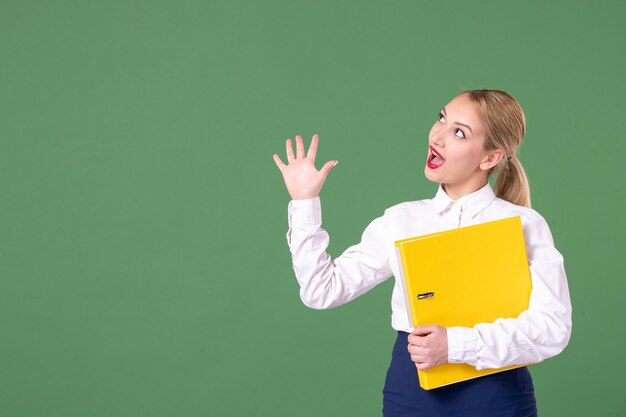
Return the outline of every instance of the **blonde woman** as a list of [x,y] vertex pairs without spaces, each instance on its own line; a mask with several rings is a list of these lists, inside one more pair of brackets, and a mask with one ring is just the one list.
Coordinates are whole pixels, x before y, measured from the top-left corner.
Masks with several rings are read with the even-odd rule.
[[[349,302],[392,276],[399,276],[393,242],[400,239],[515,216],[521,217],[533,287],[528,309],[515,318],[500,319],[471,327],[443,327],[436,324],[411,328],[408,323],[400,282],[396,280],[392,296],[392,327],[398,332],[383,390],[383,416],[536,416],[537,410],[532,379],[526,366],[427,391],[419,387],[416,369],[424,370],[446,363],[466,363],[481,369],[541,361],[559,354],[569,342],[571,331],[571,306],[563,257],[555,247],[548,224],[540,214],[531,208],[528,181],[516,153],[525,133],[525,116],[518,102],[508,92],[493,90],[463,90],[441,110],[430,131],[428,141],[424,148],[426,179],[440,184],[434,198],[400,203],[388,208],[367,226],[359,243],[348,248],[333,260],[326,251],[330,238],[321,226],[322,220],[319,193],[329,173],[338,161],[329,161],[318,171],[314,165],[319,138],[314,135],[306,155],[301,137],[296,135],[296,152],[294,156],[291,139],[286,140],[287,165],[274,153],[274,160],[281,172],[290,196],[287,239],[302,301],[313,309],[326,309]],[[493,190],[488,181],[494,172],[497,176]]]

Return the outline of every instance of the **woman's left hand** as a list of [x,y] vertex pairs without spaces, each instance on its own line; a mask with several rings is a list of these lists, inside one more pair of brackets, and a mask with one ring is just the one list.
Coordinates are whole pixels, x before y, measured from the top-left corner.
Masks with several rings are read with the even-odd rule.
[[417,369],[421,370],[425,370],[448,362],[448,351],[447,328],[437,325],[429,325],[416,327],[412,334],[408,335],[408,350],[411,355],[411,359],[416,365]]

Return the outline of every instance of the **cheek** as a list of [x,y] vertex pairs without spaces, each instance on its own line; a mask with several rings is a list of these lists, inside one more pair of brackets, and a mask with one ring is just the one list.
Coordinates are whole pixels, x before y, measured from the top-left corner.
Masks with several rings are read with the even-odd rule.
[[481,155],[473,150],[461,145],[454,145],[448,146],[448,156],[447,161],[453,161],[457,167],[465,167],[472,168],[480,164]]

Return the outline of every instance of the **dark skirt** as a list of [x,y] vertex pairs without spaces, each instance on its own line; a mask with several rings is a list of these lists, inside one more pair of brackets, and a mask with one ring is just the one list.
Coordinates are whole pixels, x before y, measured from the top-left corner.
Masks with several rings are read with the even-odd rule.
[[462,416],[478,417],[482,416],[495,417],[536,417],[537,412],[532,379],[527,367],[523,367],[497,373],[427,391],[420,387],[416,368],[407,349],[408,341],[408,333],[399,331],[393,350],[391,362],[387,374],[383,394],[383,417],[414,417],[423,416],[434,417],[443,416],[447,417]]

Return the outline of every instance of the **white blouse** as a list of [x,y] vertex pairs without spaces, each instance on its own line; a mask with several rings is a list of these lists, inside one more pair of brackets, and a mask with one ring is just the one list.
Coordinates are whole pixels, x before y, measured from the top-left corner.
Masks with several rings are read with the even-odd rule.
[[[396,257],[394,242],[400,239],[462,227],[519,215],[521,219],[532,281],[532,290],[528,308],[516,318],[498,319],[492,323],[477,324],[473,327],[448,327],[448,359],[450,363],[467,363],[479,370],[540,361],[558,354],[566,347],[571,335],[571,305],[563,257],[555,247],[550,229],[542,216],[531,208],[515,205],[496,196],[488,182],[483,188],[455,200],[451,199],[440,185],[434,198],[400,203],[386,209],[383,215],[373,220],[366,228],[359,243],[348,248],[333,260],[326,251],[329,243],[329,234],[321,228],[322,220],[320,198],[290,201],[288,207],[289,229],[286,236],[291,253],[294,272],[300,285],[300,296],[305,305],[314,309],[327,309],[349,302],[392,276],[399,277],[399,267]],[[414,330],[409,324],[400,279],[395,280],[392,298],[392,328],[410,333]]]

